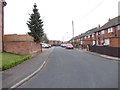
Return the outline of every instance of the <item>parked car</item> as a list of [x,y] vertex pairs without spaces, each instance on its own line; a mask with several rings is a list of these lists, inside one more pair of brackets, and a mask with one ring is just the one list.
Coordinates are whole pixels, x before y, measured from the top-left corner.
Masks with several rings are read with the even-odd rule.
[[48,44],[49,48],[51,48],[51,46],[52,45]]
[[42,48],[50,48],[52,46],[50,44],[42,43],[40,44],[42,44]]
[[66,44],[66,49],[74,49],[73,45],[71,44]]
[[67,45],[65,44],[61,44],[61,47],[65,47]]

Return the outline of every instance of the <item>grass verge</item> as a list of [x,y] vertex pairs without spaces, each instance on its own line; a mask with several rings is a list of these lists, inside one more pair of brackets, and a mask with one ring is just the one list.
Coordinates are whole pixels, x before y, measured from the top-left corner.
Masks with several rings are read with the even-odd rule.
[[[3,71],[8,69],[17,65],[20,64],[26,60],[28,60],[31,57],[31,55],[16,55],[16,54],[11,54],[11,53],[0,53],[0,57],[1,59],[0,59],[0,68],[2,68]],[[2,57],[2,58],[1,57]]]

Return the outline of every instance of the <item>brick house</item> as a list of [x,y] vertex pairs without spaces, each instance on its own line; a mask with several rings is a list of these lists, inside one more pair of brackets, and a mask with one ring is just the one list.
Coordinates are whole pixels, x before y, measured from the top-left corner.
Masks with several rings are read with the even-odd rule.
[[99,45],[108,45],[112,47],[120,47],[120,24],[119,20],[120,16],[118,17],[116,17],[110,20],[109,18],[109,21],[100,28],[98,32],[99,33],[96,40],[99,42]]
[[84,33],[77,36],[70,40],[71,42],[74,38],[74,41],[78,43],[79,41],[79,44],[84,45],[95,45],[100,46],[107,45],[111,47],[120,47],[120,26],[119,17],[116,17],[110,20],[109,18],[108,22],[101,27],[100,26],[100,25],[97,27],[89,30]]
[[4,51],[3,50],[3,39],[4,29],[3,31],[4,27],[4,6],[6,6],[6,2],[4,0],[0,0],[0,52]]
[[83,49],[84,48],[91,51],[96,52],[103,54],[109,55],[111,56],[120,57],[120,54],[117,52],[120,52],[120,16],[118,16],[112,19],[109,19],[107,23],[105,23],[101,28],[100,25],[98,27],[91,29],[86,32],[75,37],[70,40],[71,42],[74,39],[75,42],[79,43],[80,47],[81,48]]
[[50,40],[49,39],[48,44],[57,46],[61,44],[63,42],[55,40]]

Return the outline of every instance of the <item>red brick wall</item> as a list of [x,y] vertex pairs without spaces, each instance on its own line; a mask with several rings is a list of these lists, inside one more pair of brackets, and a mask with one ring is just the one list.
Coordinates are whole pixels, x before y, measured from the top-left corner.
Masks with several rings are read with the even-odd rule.
[[113,47],[120,47],[120,38],[111,38],[110,41],[110,46]]
[[5,40],[3,41],[34,41],[33,37],[28,35],[14,35],[10,34],[12,35],[4,35],[3,39]]
[[23,55],[27,54],[31,54],[36,53],[41,51],[42,49],[40,45],[41,44],[37,44],[33,42],[33,38],[31,36],[27,35],[5,35],[4,38],[4,51],[17,54]]
[[37,44],[33,42],[21,42],[18,41],[14,42],[4,42],[4,51],[17,54],[23,55],[27,54],[31,54],[36,53],[41,51],[41,47],[40,44]]

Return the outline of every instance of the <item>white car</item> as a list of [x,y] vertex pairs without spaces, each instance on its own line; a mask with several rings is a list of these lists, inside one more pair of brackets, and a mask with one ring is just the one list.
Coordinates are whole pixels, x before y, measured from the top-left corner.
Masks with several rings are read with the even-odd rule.
[[49,48],[49,45],[45,43],[41,43],[43,49],[44,48]]

